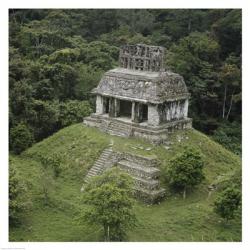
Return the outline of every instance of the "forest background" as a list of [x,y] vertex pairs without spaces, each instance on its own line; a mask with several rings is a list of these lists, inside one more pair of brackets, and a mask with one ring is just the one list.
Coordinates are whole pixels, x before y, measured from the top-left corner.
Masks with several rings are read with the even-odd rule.
[[242,41],[241,36],[242,18],[240,9],[121,9],[28,9],[9,9],[9,129],[10,150],[15,153],[19,153],[34,143],[49,136],[63,127],[82,121],[83,116],[89,115],[94,109],[94,98],[90,92],[98,83],[103,73],[112,68],[118,66],[119,47],[125,44],[142,43],[163,46],[167,49],[165,61],[167,70],[171,70],[183,76],[191,94],[189,117],[193,118],[193,127],[207,134],[230,150],[237,154],[241,154],[241,120],[242,115],[241,80],[241,55]]

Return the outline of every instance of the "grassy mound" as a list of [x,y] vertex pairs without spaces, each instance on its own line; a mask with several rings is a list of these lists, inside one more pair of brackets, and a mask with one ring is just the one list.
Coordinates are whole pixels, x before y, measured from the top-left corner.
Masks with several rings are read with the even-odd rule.
[[[137,202],[135,208],[138,221],[138,225],[134,230],[129,232],[128,241],[241,241],[241,219],[240,215],[226,225],[213,212],[212,203],[217,191],[209,194],[207,186],[214,183],[219,183],[233,175],[240,172],[241,166],[241,159],[201,133],[194,130],[176,132],[171,135],[169,146],[155,146],[138,139],[127,139],[109,135],[102,133],[96,129],[86,127],[81,124],[77,124],[63,129],[52,136],[35,145],[19,156],[10,156],[10,164],[16,165],[19,175],[26,183],[32,204],[31,210],[22,214],[21,226],[10,228],[9,241],[98,241],[102,239],[102,232],[100,228],[82,223],[78,224],[74,218],[83,206],[80,200],[80,190],[84,177],[102,151],[112,142],[115,150],[150,156],[157,156],[160,162],[160,166],[163,170],[173,156],[187,145],[191,145],[201,151],[205,160],[205,170],[206,180],[192,192],[187,192],[187,198],[183,200],[181,194],[168,195],[164,201],[157,205],[150,206]],[[55,153],[61,156],[63,163],[63,169],[60,175],[49,188],[49,204],[45,207],[41,197],[42,167],[40,160],[41,155],[50,156]]]

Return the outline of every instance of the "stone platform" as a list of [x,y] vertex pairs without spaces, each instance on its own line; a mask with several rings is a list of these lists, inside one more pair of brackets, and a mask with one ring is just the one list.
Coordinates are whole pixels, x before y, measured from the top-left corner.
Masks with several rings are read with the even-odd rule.
[[161,200],[165,195],[165,189],[161,188],[159,178],[160,174],[160,170],[158,168],[158,161],[153,157],[149,157],[141,156],[123,152],[117,152],[110,148],[106,148],[100,155],[85,177],[85,183],[88,183],[92,177],[100,175],[106,170],[110,168],[115,166],[127,173],[133,178],[134,182],[134,196],[146,203],[152,204],[157,202]]
[[168,138],[168,134],[177,130],[184,129],[188,129],[192,128],[192,119],[188,118],[173,121],[166,123],[163,125],[155,126],[151,126],[146,122],[138,123],[132,122],[129,118],[125,117],[118,117],[114,118],[110,117],[106,114],[102,115],[92,114],[91,116],[84,118],[84,124],[91,127],[95,127],[106,133],[113,135],[125,137],[133,137],[142,138],[147,140],[155,144],[160,144],[165,142]]

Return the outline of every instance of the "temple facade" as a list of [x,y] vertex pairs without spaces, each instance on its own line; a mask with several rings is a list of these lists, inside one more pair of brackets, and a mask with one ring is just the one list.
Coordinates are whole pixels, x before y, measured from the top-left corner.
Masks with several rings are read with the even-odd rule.
[[164,70],[164,47],[139,44],[137,45],[125,45],[120,49],[119,62],[119,68],[112,69],[105,73],[97,87],[92,92],[96,97],[96,112],[83,120],[86,125],[97,127],[103,131],[112,134],[120,136],[130,136],[141,137],[157,143],[162,143],[174,129],[184,129],[191,128],[191,120],[188,116],[188,104],[190,95],[185,84],[183,77],[175,73]]

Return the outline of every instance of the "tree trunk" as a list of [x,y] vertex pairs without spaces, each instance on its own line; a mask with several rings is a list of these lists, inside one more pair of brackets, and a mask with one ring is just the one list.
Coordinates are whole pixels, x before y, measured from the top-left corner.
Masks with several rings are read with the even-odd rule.
[[231,110],[233,102],[234,92],[234,90],[231,97],[229,109],[226,117],[226,120],[228,120]]
[[188,33],[192,32],[191,31],[191,17],[189,17],[188,22]]
[[186,197],[186,186],[183,191],[183,199],[187,198]]
[[223,108],[222,117],[224,120],[225,116],[225,109],[226,105],[227,91],[227,85],[225,85],[224,91],[224,95]]
[[106,224],[103,225],[104,233],[104,241],[107,241],[107,237],[108,239],[107,234],[107,228]]
[[110,230],[109,225],[107,229],[107,234],[108,240],[106,241],[110,241]]

